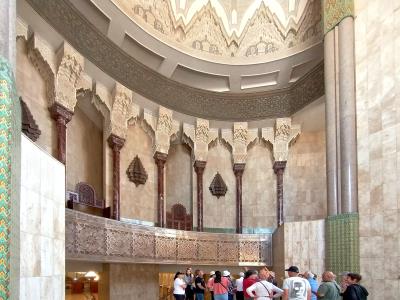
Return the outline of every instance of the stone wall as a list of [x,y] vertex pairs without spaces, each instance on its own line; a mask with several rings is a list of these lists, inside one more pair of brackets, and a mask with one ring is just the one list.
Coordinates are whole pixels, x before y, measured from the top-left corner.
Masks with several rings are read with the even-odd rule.
[[356,68],[356,91],[358,150],[359,218],[360,234],[360,264],[361,272],[364,277],[363,283],[371,293],[370,300],[383,299],[391,300],[398,299],[400,284],[398,275],[400,252],[400,235],[398,230],[400,219],[399,201],[400,157],[400,117],[399,113],[400,101],[400,56],[398,50],[400,46],[400,3],[396,1],[383,1],[376,0],[364,1],[356,0],[355,4]]
[[17,44],[17,63],[16,78],[18,95],[22,97],[24,101],[27,105],[41,131],[41,135],[36,142],[41,148],[51,155],[55,156],[57,149],[57,136],[55,124],[50,115],[48,108],[48,101],[46,95],[46,91],[45,82],[29,59],[27,55],[26,43],[22,39],[18,39]]
[[193,179],[192,175],[193,165],[191,155],[191,150],[186,146],[182,144],[172,144],[169,149],[167,162],[165,166],[166,182],[165,192],[166,206],[166,211],[170,211],[172,206],[173,205],[179,203],[185,206],[187,213],[192,213],[192,181]]
[[273,163],[271,150],[261,143],[257,143],[249,149],[247,157],[245,170],[243,174],[243,227],[254,228],[260,227],[263,228],[276,226],[276,176],[273,170]]
[[326,201],[326,179],[325,156],[325,134],[323,130],[316,132],[302,132],[295,143],[290,147],[288,161],[284,175],[284,202],[285,222],[320,219],[325,218],[327,214]]
[[[74,114],[67,126],[67,190],[71,190],[74,191],[77,183],[81,182],[85,182],[93,186],[98,197],[103,198],[103,130],[97,127],[79,107],[75,107]],[[96,111],[94,107],[91,108]]]
[[63,165],[40,149],[26,137],[23,135],[21,141],[21,191],[20,214],[20,300],[52,299],[65,299],[64,277],[65,273],[65,214],[65,169]]
[[[125,144],[121,151],[120,177],[121,191],[121,217],[150,222],[156,222],[157,212],[156,206],[157,194],[157,171],[153,156],[153,146],[152,141],[148,134],[138,125],[129,126],[127,133],[127,136]],[[136,155],[138,155],[148,175],[147,182],[143,185],[136,185],[128,179],[126,172],[130,164]]]
[[277,277],[280,283],[285,275],[284,269],[292,265],[298,266],[301,272],[310,271],[317,275],[320,280],[322,274],[325,270],[325,264],[324,260],[325,254],[325,220],[316,220],[312,221],[308,221],[292,222],[286,223],[277,230],[273,236],[274,271],[276,271]]
[[[231,155],[230,151],[220,142],[210,148],[208,155],[208,159],[203,178],[204,186],[203,192],[204,194],[203,198],[204,204],[203,213],[204,217],[203,222],[205,228],[221,228],[234,230],[236,227],[236,181],[233,171]],[[228,188],[226,195],[223,197],[218,198],[212,195],[208,188],[217,172],[220,173]]]
[[100,300],[117,300],[122,299],[126,300],[149,299],[159,299],[159,265],[141,264],[104,264],[104,270],[101,275],[103,279],[100,287],[100,291],[102,294]]

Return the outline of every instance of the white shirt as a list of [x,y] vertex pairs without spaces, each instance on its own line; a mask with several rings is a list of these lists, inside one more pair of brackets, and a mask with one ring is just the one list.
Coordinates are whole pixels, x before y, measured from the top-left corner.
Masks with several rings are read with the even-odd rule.
[[247,294],[252,295],[254,291],[257,299],[271,299],[270,295],[274,292],[277,293],[272,297],[275,298],[279,297],[283,294],[283,290],[277,287],[271,283],[265,280],[261,280],[263,281],[257,282],[255,283],[246,289]]
[[290,277],[286,279],[285,279],[283,283],[283,290],[287,289],[288,291],[288,299],[291,300],[306,300],[307,298],[307,291],[312,289],[309,283],[306,279],[298,277]]
[[235,284],[237,288],[237,291],[243,291],[243,279],[245,278],[241,277],[235,281]]
[[174,281],[174,292],[172,293],[179,295],[185,295],[185,289],[181,286],[185,284],[184,280],[178,277]]

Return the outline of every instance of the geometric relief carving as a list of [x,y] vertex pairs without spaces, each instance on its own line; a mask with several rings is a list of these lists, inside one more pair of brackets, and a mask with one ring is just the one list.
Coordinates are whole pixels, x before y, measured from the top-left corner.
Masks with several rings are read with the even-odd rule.
[[146,180],[147,182],[148,175],[145,169],[144,168],[142,163],[137,154],[130,164],[126,172],[127,175],[130,181],[135,183],[136,187],[140,184],[145,184]]
[[260,253],[259,244],[258,242],[248,241],[242,241],[244,242],[240,242],[239,249],[240,261],[246,261],[255,262],[259,261],[260,257]]
[[268,234],[259,235],[255,234],[250,237],[234,234],[199,233],[190,231],[184,233],[171,229],[164,229],[153,227],[145,227],[86,214],[75,210],[66,209],[66,259],[77,259],[89,261],[98,261],[111,262],[115,260],[119,262],[134,263],[142,262],[151,263],[179,263],[183,264],[192,263],[203,265],[217,264],[238,266],[240,264],[244,265],[263,266],[272,264],[272,249],[271,242],[272,236]]
[[218,171],[217,173],[214,177],[209,188],[210,192],[211,190],[212,195],[217,196],[217,198],[218,198],[225,195],[227,191],[227,186]]
[[107,255],[114,256],[128,257],[131,255],[132,249],[132,233],[127,231],[122,231],[118,230],[108,229],[107,232]]
[[21,128],[22,132],[26,135],[34,142],[38,139],[41,133],[41,131],[36,123],[35,119],[34,119],[32,114],[29,109],[29,108],[23,100],[21,96],[20,98],[21,110],[21,119],[22,123]]
[[155,253],[154,254],[155,244],[155,239],[154,235],[145,233],[138,233],[133,235],[133,250],[132,254],[134,257],[143,258],[153,258]]

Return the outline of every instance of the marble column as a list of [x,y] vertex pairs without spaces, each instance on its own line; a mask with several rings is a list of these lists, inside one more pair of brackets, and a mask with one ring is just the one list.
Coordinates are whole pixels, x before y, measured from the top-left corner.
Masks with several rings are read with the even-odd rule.
[[203,175],[206,164],[206,162],[204,161],[198,161],[196,160],[194,164],[194,169],[196,173],[197,179],[197,231],[201,231],[200,232],[204,230],[203,225]]
[[283,176],[286,165],[286,161],[276,161],[273,166],[274,171],[277,176],[277,222],[278,226],[281,226],[284,222],[284,205],[283,200],[284,202],[283,195]]
[[160,227],[165,227],[165,219],[164,188],[164,168],[167,158],[167,154],[159,152],[156,152],[154,156],[155,162],[157,166],[158,182],[158,191],[157,212],[157,225]]
[[123,146],[126,140],[113,134],[111,134],[108,139],[108,143],[111,149],[113,154],[113,190],[112,213],[112,218],[116,220],[120,220],[120,151]]
[[57,158],[61,163],[66,164],[66,136],[67,124],[72,118],[73,112],[66,108],[62,105],[56,102],[49,108],[52,118],[56,121],[57,135]]
[[327,188],[327,201],[328,215],[336,215],[338,212],[338,193],[339,189],[338,182],[338,171],[337,148],[337,116],[336,112],[337,108],[336,77],[335,33],[335,30],[331,30],[325,35],[324,46],[325,90],[325,96],[326,100],[325,104],[326,132],[326,166]]
[[341,178],[341,209],[342,213],[354,212],[358,212],[357,171],[357,145],[356,122],[356,109],[355,86],[355,60],[354,49],[355,45],[354,28],[354,19],[351,17],[347,17],[340,22],[339,27],[338,41],[339,53],[339,68],[340,72],[339,81],[339,93],[340,129],[340,150]]
[[236,233],[242,233],[242,219],[243,221],[242,212],[242,176],[245,168],[245,164],[243,163],[236,163],[238,164],[234,164],[233,169],[236,179]]

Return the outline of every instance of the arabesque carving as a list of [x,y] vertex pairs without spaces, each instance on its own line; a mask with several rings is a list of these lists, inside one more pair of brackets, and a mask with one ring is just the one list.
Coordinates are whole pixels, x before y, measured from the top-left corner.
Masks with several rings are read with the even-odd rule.
[[273,148],[273,153],[274,161],[287,161],[289,152],[289,146],[291,142],[293,142],[300,133],[300,125],[291,125],[291,118],[280,118],[276,120],[275,128],[270,128],[272,127],[262,129],[262,138],[266,141],[272,144]]
[[132,182],[137,186],[141,184],[145,184],[148,178],[148,175],[138,155],[136,155],[132,162],[130,164],[126,172],[129,179]]
[[259,266],[272,265],[272,234],[238,235],[237,234],[201,233],[153,227],[141,226],[99,217],[67,209],[66,214],[66,259],[102,262],[137,263],[161,263],[233,266]]
[[218,198],[225,195],[228,189],[222,177],[219,172],[217,172],[212,181],[210,185],[209,189],[212,194]]

